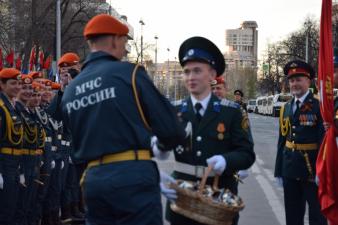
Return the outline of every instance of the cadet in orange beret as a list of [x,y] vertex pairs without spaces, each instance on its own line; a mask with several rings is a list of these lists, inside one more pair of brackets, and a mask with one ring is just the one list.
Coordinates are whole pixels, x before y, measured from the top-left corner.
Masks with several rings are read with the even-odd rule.
[[[19,184],[24,185],[25,183],[25,178],[23,174],[23,168],[21,164],[21,159],[23,139],[23,124],[20,113],[15,108],[15,99],[21,88],[20,71],[13,68],[4,68],[0,73],[0,84],[2,92],[0,94],[0,119],[1,123],[0,136],[1,141],[0,152],[0,224],[12,224],[14,220],[15,210],[18,203],[19,189]],[[20,176],[18,173],[18,168],[20,168]],[[17,182],[19,179],[20,183]]]
[[67,52],[69,53],[66,53],[59,59],[58,64],[60,78],[61,84],[61,86],[62,92],[67,85],[68,85],[71,80],[75,78],[75,77],[80,71],[80,60],[79,56],[75,53],[71,52]]
[[[160,191],[157,166],[151,159],[151,136],[156,135],[159,143],[153,142],[159,146],[158,154],[164,154],[178,144],[182,143],[185,133],[179,123],[173,108],[169,102],[154,86],[143,67],[138,67],[134,64],[120,61],[126,54],[126,46],[128,39],[128,27],[114,17],[103,13],[92,18],[85,27],[84,35],[87,40],[91,53],[87,58],[78,77],[71,82],[65,90],[62,100],[62,117],[65,124],[71,129],[74,152],[74,159],[78,162],[89,163],[83,181],[84,196],[88,211],[86,217],[89,224],[127,224],[134,225],[147,224],[158,225],[163,223]],[[133,70],[136,80],[132,78]],[[136,101],[141,102],[137,106]]]
[[226,97],[226,85],[223,77],[221,76],[217,77],[211,82],[212,91],[218,98],[222,99]]
[[[63,129],[62,138],[62,143],[68,143],[64,147],[63,156],[64,168],[62,171],[62,186],[65,187],[61,194],[62,194],[61,199],[61,222],[69,221],[72,217],[76,218],[83,219],[83,214],[79,212],[78,208],[79,200],[76,193],[80,190],[79,186],[74,185],[66,186],[65,182],[66,183],[79,184],[79,176],[76,175],[76,169],[75,165],[71,163],[70,152],[72,152],[71,145],[71,140],[70,133]],[[51,105],[55,105],[55,99],[58,104],[62,98],[63,92],[65,89],[80,72],[80,58],[77,54],[72,52],[68,52],[63,55],[58,61],[59,73],[60,77],[61,91],[58,91],[56,96],[51,104]]]
[[32,88],[33,78],[29,75],[21,75],[21,79],[22,87],[18,94],[17,99],[15,105],[16,110],[20,113],[25,124],[24,129],[23,149],[22,154],[22,166],[24,170],[26,185],[25,187],[19,189],[19,202],[18,206],[16,210],[16,224],[33,224],[33,216],[27,217],[25,216],[29,214],[27,205],[31,206],[35,209],[36,200],[33,193],[37,193],[38,188],[34,179],[39,179],[39,170],[35,169],[40,167],[40,155],[37,150],[39,142],[38,128],[39,123],[34,113],[34,108],[29,106],[29,102],[32,101],[33,87]]

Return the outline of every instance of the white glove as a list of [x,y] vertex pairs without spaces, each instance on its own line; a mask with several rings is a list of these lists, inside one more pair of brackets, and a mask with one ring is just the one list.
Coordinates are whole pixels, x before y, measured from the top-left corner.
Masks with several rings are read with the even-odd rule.
[[44,161],[40,161],[40,166],[41,168],[44,164]]
[[240,170],[239,172],[238,170],[238,175],[241,180],[243,180],[249,176],[249,174],[248,170]]
[[153,153],[156,158],[160,160],[164,160],[168,159],[168,158],[170,154],[170,152],[168,151],[162,151],[158,149],[158,145],[157,144],[158,140],[156,136],[153,136],[151,139],[151,146]]
[[70,156],[69,157],[69,163],[72,164],[73,164],[73,162]]
[[2,191],[4,184],[4,182],[2,174],[0,172],[0,188]]
[[213,166],[213,170],[216,174],[221,175],[224,171],[226,167],[226,161],[224,157],[220,155],[216,155],[209,158],[206,161],[209,167],[211,165]]
[[192,135],[192,123],[189,121],[186,126],[185,130],[186,136],[186,138],[191,135]]
[[160,177],[161,181],[160,183],[161,193],[171,202],[173,202],[177,199],[177,195],[176,190],[168,188],[168,184],[172,183],[176,183],[175,179],[167,174],[161,171],[160,173]]
[[64,167],[64,161],[61,161],[61,171]]
[[275,180],[277,187],[281,187],[282,189],[283,185],[283,178],[281,177],[276,177]]
[[319,178],[316,174],[315,181],[316,185],[319,186],[319,182],[320,182]]
[[26,186],[25,183],[25,178],[24,174],[20,174],[19,177],[19,183],[23,186],[25,187]]
[[55,160],[52,160],[51,163],[51,169],[54,169],[56,165]]

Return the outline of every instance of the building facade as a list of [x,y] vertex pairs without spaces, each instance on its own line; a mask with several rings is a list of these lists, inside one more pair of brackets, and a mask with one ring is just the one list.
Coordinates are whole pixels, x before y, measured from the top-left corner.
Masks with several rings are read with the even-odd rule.
[[228,69],[234,68],[253,67],[257,67],[258,38],[258,30],[257,32],[258,24],[254,21],[243,21],[240,28],[236,29],[227,29],[225,33],[225,42],[227,51],[224,55],[226,60],[226,64],[228,65]]

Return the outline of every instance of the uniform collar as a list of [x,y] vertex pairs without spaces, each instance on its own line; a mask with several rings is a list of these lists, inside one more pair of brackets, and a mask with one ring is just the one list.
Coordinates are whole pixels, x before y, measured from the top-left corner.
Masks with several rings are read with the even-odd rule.
[[198,100],[193,96],[191,94],[191,98],[192,104],[194,107],[196,103],[199,102],[200,102],[204,110],[206,110],[211,97],[211,93],[209,93],[209,95],[203,99],[202,100]]
[[301,104],[305,101],[306,97],[309,95],[310,91],[308,89],[307,91],[303,96],[299,98],[295,97],[295,103],[298,99],[299,100]]
[[105,52],[101,51],[96,51],[98,52],[93,52],[88,55],[85,62],[84,63],[82,69],[88,65],[86,64],[88,64],[93,61],[104,58],[107,58],[113,61],[117,61],[119,60],[115,57]]

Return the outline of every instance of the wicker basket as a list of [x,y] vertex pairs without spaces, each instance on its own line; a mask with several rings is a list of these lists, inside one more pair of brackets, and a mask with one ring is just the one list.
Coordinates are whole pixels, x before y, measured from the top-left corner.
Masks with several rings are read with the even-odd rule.
[[[215,202],[209,197],[203,196],[202,193],[205,187],[206,181],[208,176],[212,170],[212,167],[208,167],[203,177],[199,187],[198,191],[193,191],[188,189],[184,189],[180,187],[176,184],[171,184],[170,187],[176,190],[178,197],[175,203],[170,204],[170,208],[175,212],[198,222],[210,225],[231,225],[234,217],[238,212],[244,208],[244,204],[242,201],[239,206],[229,206],[222,202]],[[215,176],[213,183],[213,189],[216,190],[218,189],[219,176]]]

